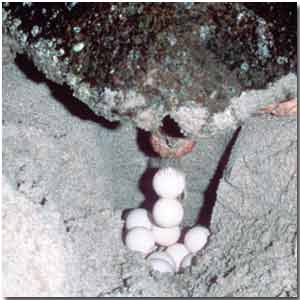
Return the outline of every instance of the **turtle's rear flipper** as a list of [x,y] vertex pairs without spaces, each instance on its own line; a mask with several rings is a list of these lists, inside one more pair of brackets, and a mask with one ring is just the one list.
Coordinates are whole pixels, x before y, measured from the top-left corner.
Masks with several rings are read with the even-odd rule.
[[267,106],[262,109],[258,110],[257,113],[269,113],[276,116],[292,116],[297,114],[297,99],[295,98],[293,98],[288,100],[277,103],[272,104]]

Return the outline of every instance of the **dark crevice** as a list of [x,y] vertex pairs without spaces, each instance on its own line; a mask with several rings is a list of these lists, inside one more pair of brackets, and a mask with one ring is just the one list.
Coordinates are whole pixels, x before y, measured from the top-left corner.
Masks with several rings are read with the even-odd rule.
[[219,162],[216,170],[214,175],[211,180],[208,187],[204,193],[204,200],[203,205],[197,219],[197,224],[199,224],[209,228],[210,226],[211,219],[214,205],[217,198],[217,191],[220,181],[223,176],[223,174],[229,160],[232,149],[239,134],[241,127],[239,127],[234,134],[227,146]]
[[73,115],[83,120],[86,120],[94,122],[105,128],[110,129],[116,129],[121,124],[118,122],[111,122],[102,117],[97,115],[85,104],[73,96],[70,88],[64,84],[65,85],[60,85],[49,80],[45,76],[42,72],[38,71],[34,64],[30,61],[26,55],[17,55],[15,62],[19,68],[27,77],[29,79],[37,83],[46,83],[51,91],[54,98],[59,102]]

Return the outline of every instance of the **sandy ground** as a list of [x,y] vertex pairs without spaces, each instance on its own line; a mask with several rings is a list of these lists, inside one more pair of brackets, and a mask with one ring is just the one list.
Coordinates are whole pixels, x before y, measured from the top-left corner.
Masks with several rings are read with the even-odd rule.
[[[186,226],[198,223],[211,227],[212,235],[208,245],[196,258],[195,264],[190,268],[176,275],[166,275],[153,272],[140,254],[131,252],[122,244],[123,216],[125,210],[140,206],[151,207],[155,198],[151,185],[151,180],[156,168],[163,164],[175,164],[171,161],[161,161],[153,155],[147,143],[147,134],[134,128],[129,123],[120,126],[106,122],[81,105],[63,88],[45,81],[42,76],[19,63],[6,65],[3,69],[3,229],[4,254],[3,258],[4,292],[5,296],[188,296],[297,296],[296,240],[297,224],[296,190],[297,122],[295,117],[278,118],[269,116],[255,116],[247,119],[240,130],[226,129],[215,136],[199,140],[194,152],[184,157],[176,166],[181,168],[187,175],[187,198],[184,203]],[[270,88],[265,94],[275,97],[279,90]],[[247,96],[255,99],[255,92]],[[257,105],[254,100],[246,103]]]

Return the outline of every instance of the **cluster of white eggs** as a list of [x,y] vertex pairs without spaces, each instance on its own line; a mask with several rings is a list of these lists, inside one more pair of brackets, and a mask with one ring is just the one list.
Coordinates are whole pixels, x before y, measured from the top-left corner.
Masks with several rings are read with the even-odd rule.
[[182,234],[180,225],[182,222],[184,214],[183,206],[178,199],[185,189],[185,177],[183,173],[170,167],[158,170],[153,179],[153,187],[155,191],[160,198],[155,203],[151,214],[145,209],[141,208],[133,209],[127,216],[125,223],[126,230],[125,243],[129,249],[143,253],[153,269],[160,272],[174,273],[191,265],[192,259],[196,253],[202,249],[207,242],[209,232],[207,228],[199,225],[195,226],[187,231],[184,236],[183,243],[178,242]]

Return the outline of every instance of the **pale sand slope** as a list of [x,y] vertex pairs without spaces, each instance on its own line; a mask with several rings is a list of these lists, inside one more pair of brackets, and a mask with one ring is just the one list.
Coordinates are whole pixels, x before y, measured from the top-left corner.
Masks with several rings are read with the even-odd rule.
[[[208,246],[198,258],[198,262],[193,268],[175,276],[153,274],[140,255],[128,251],[122,244],[122,213],[125,209],[140,206],[146,198],[148,207],[153,199],[151,188],[152,171],[146,171],[149,160],[147,147],[142,133],[137,131],[128,124],[114,129],[109,129],[101,125],[97,118],[80,106],[74,113],[74,100],[56,86],[50,85],[51,90],[41,77],[27,78],[14,64],[3,67],[3,172],[7,180],[3,181],[3,240],[6,245],[3,255],[4,291],[6,296],[204,296],[259,296],[294,295],[296,283],[295,233],[296,227],[296,119],[262,117],[249,119],[240,132],[216,196],[217,185],[226,164],[228,154],[222,155],[233,134],[233,130],[228,130],[216,136],[199,141],[194,152],[183,158],[179,165],[187,175],[187,198],[185,202],[185,224],[194,224],[204,200],[205,204],[200,216],[200,223],[209,224],[212,205],[216,199],[211,222],[212,237]],[[151,159],[152,166],[159,166],[158,161]],[[24,288],[24,283],[32,288]]]

